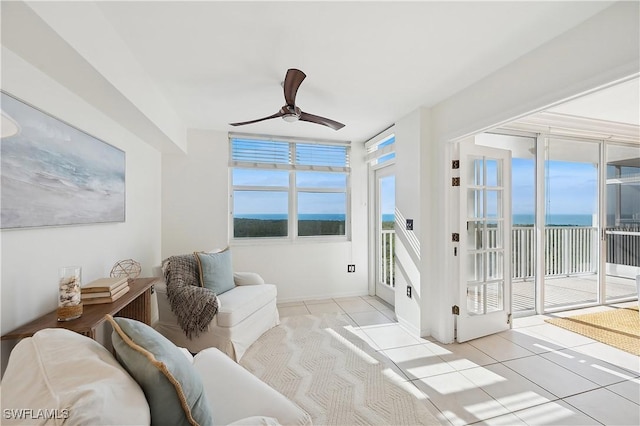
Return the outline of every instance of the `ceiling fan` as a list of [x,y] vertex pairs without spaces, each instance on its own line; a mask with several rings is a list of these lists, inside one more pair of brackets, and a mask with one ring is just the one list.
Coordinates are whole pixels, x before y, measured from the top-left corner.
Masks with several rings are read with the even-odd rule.
[[281,117],[287,122],[304,121],[322,125],[338,130],[345,126],[343,124],[327,118],[307,113],[303,111],[295,104],[295,100],[298,89],[301,84],[306,77],[305,73],[297,69],[292,68],[287,71],[283,85],[286,104],[278,112],[273,115],[254,120],[244,122],[230,123],[233,126],[238,126],[255,123],[266,120]]

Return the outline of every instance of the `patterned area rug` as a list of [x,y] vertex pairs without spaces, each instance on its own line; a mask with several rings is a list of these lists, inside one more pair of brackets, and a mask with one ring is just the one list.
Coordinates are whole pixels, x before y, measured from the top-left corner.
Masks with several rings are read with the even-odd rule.
[[308,315],[284,317],[280,325],[268,331],[250,347],[239,363],[262,380],[289,398],[311,415],[314,425],[439,425],[440,423],[428,409],[424,395],[391,368],[391,363],[351,332],[354,328],[335,314],[320,316]]
[[640,356],[640,315],[636,306],[629,308],[622,308],[596,313],[579,315],[565,318],[558,318],[546,319],[545,321],[549,323],[583,335],[593,339],[636,355]]

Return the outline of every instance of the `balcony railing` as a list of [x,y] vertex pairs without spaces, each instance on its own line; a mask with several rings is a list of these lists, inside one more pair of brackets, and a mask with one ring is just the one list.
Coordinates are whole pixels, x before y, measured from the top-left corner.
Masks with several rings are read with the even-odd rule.
[[[573,226],[551,226],[545,228],[545,277],[560,277],[596,273],[598,266],[598,231],[596,227]],[[640,267],[640,227],[626,228],[607,228],[606,233],[607,245],[606,262],[612,264]],[[520,281],[532,279],[535,273],[535,227],[512,227],[512,281]],[[395,230],[383,230],[381,237],[381,252],[380,277],[382,282],[391,286],[395,286],[394,266]],[[495,241],[497,231],[489,230],[488,240]]]
[[391,287],[395,287],[395,230],[391,229],[385,229],[381,231],[380,247],[381,249],[381,257],[380,255],[381,262],[379,266],[380,270],[379,274],[381,282]]
[[[562,226],[545,227],[545,276],[549,277],[593,273],[597,272],[597,227]],[[522,280],[533,278],[534,274],[535,236],[533,227],[512,227],[512,280]]]

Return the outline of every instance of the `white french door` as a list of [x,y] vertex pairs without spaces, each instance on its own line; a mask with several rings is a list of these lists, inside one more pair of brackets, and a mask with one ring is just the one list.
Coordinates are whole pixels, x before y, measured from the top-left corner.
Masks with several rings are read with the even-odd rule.
[[471,141],[460,143],[460,223],[459,244],[460,274],[458,312],[456,323],[457,342],[461,342],[502,331],[510,328],[511,312],[511,281],[510,258],[511,218],[511,151],[476,145]]
[[394,227],[395,217],[395,177],[393,165],[378,169],[374,172],[375,178],[375,189],[376,255],[376,287],[375,291],[376,295],[384,300],[391,305],[395,305],[395,297],[394,293],[395,281],[395,231]]

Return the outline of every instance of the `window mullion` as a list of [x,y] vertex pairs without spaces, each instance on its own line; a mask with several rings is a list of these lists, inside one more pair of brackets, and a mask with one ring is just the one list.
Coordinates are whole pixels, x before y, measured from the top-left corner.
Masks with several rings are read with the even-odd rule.
[[[294,240],[297,239],[298,231],[297,208],[297,191],[296,172],[292,169],[289,173],[289,238]],[[296,143],[290,143],[290,164],[295,166],[296,147]]]
[[303,192],[324,193],[343,193],[347,192],[345,188],[339,188],[319,187],[305,187],[301,188],[297,188],[297,192]]
[[266,186],[258,186],[242,185],[238,185],[231,188],[235,191],[267,191],[272,192],[277,191],[288,192],[290,188],[286,187]]

